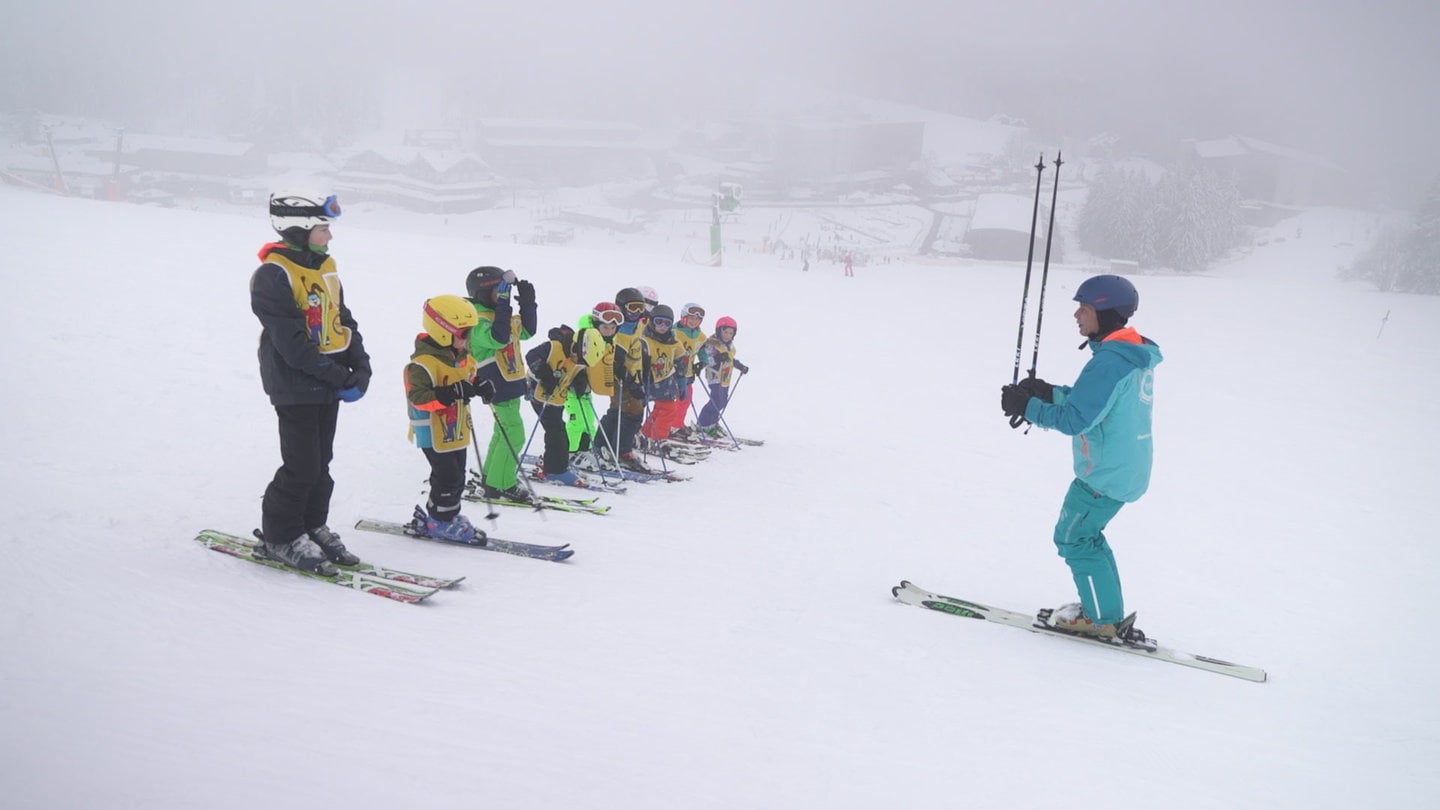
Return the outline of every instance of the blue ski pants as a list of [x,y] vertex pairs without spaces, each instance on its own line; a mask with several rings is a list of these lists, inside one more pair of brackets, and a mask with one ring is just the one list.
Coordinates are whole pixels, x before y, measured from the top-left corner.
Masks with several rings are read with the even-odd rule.
[[1097,492],[1077,478],[1068,489],[1054,533],[1054,540],[1059,553],[1071,570],[1085,615],[1100,625],[1117,623],[1125,616],[1122,590],[1117,567],[1103,530],[1124,504]]

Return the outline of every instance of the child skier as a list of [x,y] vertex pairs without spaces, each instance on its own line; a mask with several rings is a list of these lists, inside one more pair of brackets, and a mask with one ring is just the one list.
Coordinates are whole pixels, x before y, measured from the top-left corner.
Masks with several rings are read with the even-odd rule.
[[[614,363],[615,353],[614,338],[623,320],[623,315],[618,306],[607,300],[596,304],[590,313],[581,316],[577,324],[578,334],[583,335],[587,349],[592,345],[602,347],[598,361],[586,364],[587,390],[582,394],[577,394],[573,388],[566,400],[567,427],[572,466],[590,470],[599,470],[594,454],[599,418],[593,404],[593,396],[614,397],[616,393]],[[599,441],[609,444],[610,440],[602,435]]]
[[658,304],[652,309],[645,329],[632,340],[629,351],[633,359],[638,353],[640,361],[637,374],[631,380],[643,387],[645,398],[652,403],[659,416],[652,413],[653,421],[647,422],[652,431],[644,434],[647,448],[653,452],[663,455],[667,449],[663,442],[668,438],[668,424],[673,421],[673,413],[678,410],[682,425],[684,417],[682,398],[686,376],[680,367],[687,353],[686,344],[677,339],[673,329],[674,322],[673,311],[668,305]]
[[716,321],[715,332],[703,345],[700,354],[709,393],[709,401],[699,414],[697,425],[702,433],[713,438],[724,438],[725,432],[717,423],[728,404],[729,392],[732,383],[732,370],[738,370],[741,375],[747,374],[750,368],[735,358],[734,338],[738,330],[737,323],[733,317],[723,316]]
[[533,347],[525,356],[532,380],[532,405],[540,418],[545,448],[542,467],[545,480],[571,486],[584,486],[578,476],[569,469],[569,446],[564,405],[570,392],[588,393],[588,378],[584,373],[589,364],[599,361],[605,349],[603,340],[588,346],[585,337],[586,330],[578,333],[566,324],[548,331],[549,342]]
[[[679,399],[674,401],[656,400],[649,417],[642,427],[642,435],[654,442],[661,442],[669,439],[677,431],[683,431],[692,396],[692,383],[698,371],[697,354],[707,338],[700,329],[705,312],[703,308],[694,303],[687,303],[682,309],[679,321],[673,326],[672,333],[683,349],[683,354],[676,361],[677,372],[681,377]],[[681,438],[688,437],[687,433],[681,432]]]
[[[525,441],[525,431],[519,402],[528,390],[521,341],[531,338],[537,330],[535,288],[529,281],[517,280],[513,272],[490,266],[482,266],[471,271],[466,282],[467,292],[479,319],[471,337],[470,349],[477,366],[477,380],[489,381],[494,391],[491,407],[495,423],[483,467],[483,495],[488,499],[529,502],[530,496],[526,489],[518,485],[518,449]],[[511,302],[512,286],[518,303],[519,314],[513,312]]]
[[601,457],[608,463],[634,471],[645,473],[653,472],[634,451],[636,434],[643,419],[645,404],[645,391],[640,379],[641,356],[635,342],[638,333],[645,326],[648,307],[644,296],[637,288],[623,288],[616,294],[615,305],[621,309],[624,319],[614,338],[615,354],[613,369],[616,382],[616,392],[609,409],[601,421],[602,432],[615,445],[602,448]]
[[494,389],[490,381],[474,382],[476,363],[470,355],[470,340],[478,319],[474,305],[458,295],[442,295],[427,300],[423,306],[422,331],[415,339],[415,349],[403,373],[410,418],[410,438],[422,451],[431,465],[430,494],[425,510],[416,509],[417,525],[428,535],[444,539],[469,541],[475,537],[476,529],[460,512],[466,473],[466,455],[472,427],[468,401],[477,396],[487,403]]

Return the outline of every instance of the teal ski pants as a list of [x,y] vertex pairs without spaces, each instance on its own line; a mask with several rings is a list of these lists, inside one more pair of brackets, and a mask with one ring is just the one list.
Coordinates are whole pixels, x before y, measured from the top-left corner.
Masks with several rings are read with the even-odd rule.
[[1097,492],[1077,478],[1069,488],[1054,533],[1054,540],[1059,553],[1071,570],[1085,615],[1100,625],[1117,623],[1125,616],[1122,589],[1114,557],[1103,531],[1124,504]]

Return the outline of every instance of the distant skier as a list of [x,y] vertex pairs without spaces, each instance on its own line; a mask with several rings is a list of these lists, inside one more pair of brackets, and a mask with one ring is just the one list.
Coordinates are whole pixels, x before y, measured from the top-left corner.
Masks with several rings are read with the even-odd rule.
[[[283,241],[265,244],[258,253],[262,262],[250,280],[251,309],[262,324],[258,353],[261,381],[278,417],[282,464],[267,487],[262,502],[262,554],[294,567],[328,576],[338,573],[332,563],[351,565],[360,562],[326,525],[334,482],[329,473],[340,401],[355,402],[363,396],[371,379],[371,365],[356,322],[345,303],[334,259],[328,255],[331,222],[342,212],[335,196],[306,191],[272,193],[269,202],[270,222]],[[330,312],[331,318],[315,318],[319,311]]]
[[1077,325],[1093,355],[1072,386],[1055,386],[1035,377],[1002,387],[1001,406],[1007,416],[1022,416],[1035,425],[1072,435],[1075,478],[1067,492],[1053,540],[1072,573],[1081,602],[1067,604],[1053,611],[1049,621],[1052,627],[1077,634],[1105,638],[1126,637],[1131,631],[1135,614],[1126,615],[1119,573],[1103,530],[1124,504],[1139,499],[1148,488],[1152,463],[1151,417],[1154,393],[1154,369],[1163,359],[1156,344],[1125,324],[1138,308],[1138,292],[1128,280],[1116,275],[1099,275],[1084,281],[1075,294]]

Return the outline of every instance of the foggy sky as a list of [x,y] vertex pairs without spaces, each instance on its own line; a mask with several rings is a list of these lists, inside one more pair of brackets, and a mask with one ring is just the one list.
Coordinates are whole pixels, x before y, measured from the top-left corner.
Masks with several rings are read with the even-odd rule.
[[238,109],[254,104],[257,86],[286,85],[323,115],[328,96],[350,96],[410,75],[484,115],[548,115],[647,121],[722,117],[772,95],[804,105],[803,88],[853,92],[980,118],[1006,112],[1061,142],[1108,130],[1144,143],[1169,139],[1244,134],[1324,154],[1354,172],[1427,180],[1436,173],[1425,156],[1440,136],[1436,86],[1440,76],[1440,4],[1429,2],[1244,2],[986,2],[931,0],[835,3],[830,0],[732,0],[490,3],[425,0],[385,3],[383,10],[328,0],[223,3],[153,0],[144,6],[88,0],[19,0],[0,28],[0,111],[33,110],[123,117],[128,108],[217,104]]

